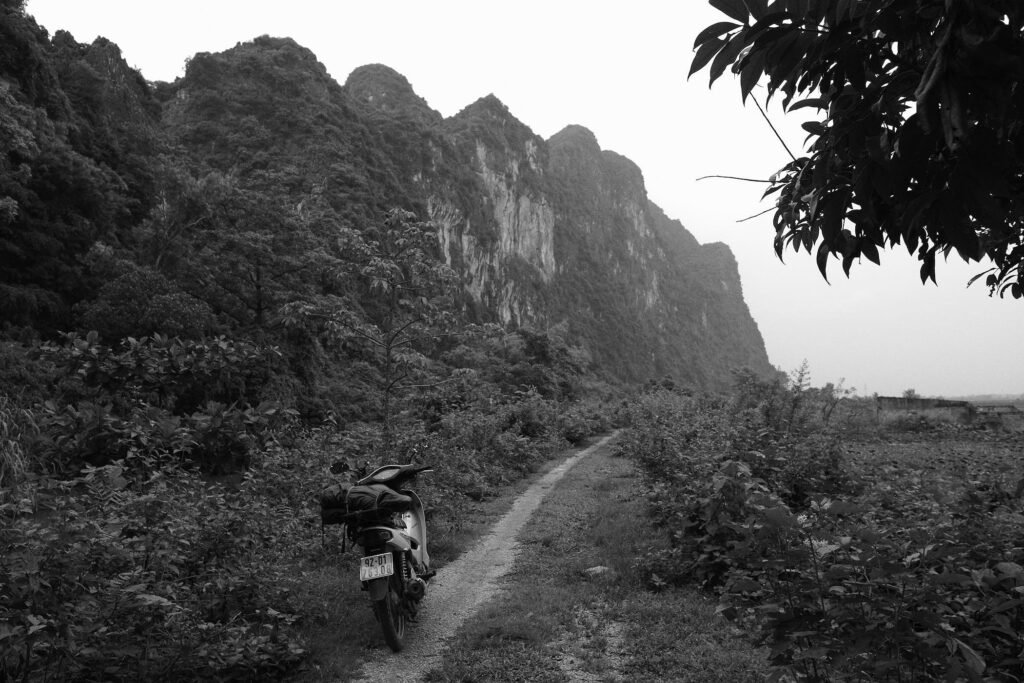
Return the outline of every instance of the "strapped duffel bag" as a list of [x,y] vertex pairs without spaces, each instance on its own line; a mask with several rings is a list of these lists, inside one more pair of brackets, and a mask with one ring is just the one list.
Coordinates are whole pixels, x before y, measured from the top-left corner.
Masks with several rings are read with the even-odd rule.
[[320,497],[322,524],[327,525],[348,523],[354,521],[372,522],[376,518],[385,518],[394,512],[401,512],[411,508],[412,498],[397,492],[384,484],[354,485],[346,483],[329,486]]

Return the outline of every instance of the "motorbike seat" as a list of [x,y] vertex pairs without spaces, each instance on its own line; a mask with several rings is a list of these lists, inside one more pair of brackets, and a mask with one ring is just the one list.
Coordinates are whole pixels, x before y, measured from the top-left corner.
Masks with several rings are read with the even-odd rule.
[[368,475],[358,480],[357,484],[363,485],[378,484],[384,484],[389,486],[400,487],[402,483],[421,472],[427,471],[433,469],[428,465],[418,465],[410,463],[405,465],[386,465],[379,467]]

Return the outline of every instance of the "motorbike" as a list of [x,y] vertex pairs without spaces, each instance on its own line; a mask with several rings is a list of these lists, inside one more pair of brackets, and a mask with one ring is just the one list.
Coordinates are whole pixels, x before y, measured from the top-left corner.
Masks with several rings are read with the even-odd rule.
[[[381,627],[385,641],[393,651],[398,652],[403,648],[407,624],[415,619],[429,579],[436,573],[430,567],[424,509],[420,498],[409,486],[419,474],[433,471],[429,465],[382,465],[352,484],[330,487],[321,498],[321,511],[323,524],[345,524],[345,538],[362,550],[358,575],[364,591],[368,593],[375,616]],[[330,468],[336,473],[347,470],[347,465],[342,463]]]

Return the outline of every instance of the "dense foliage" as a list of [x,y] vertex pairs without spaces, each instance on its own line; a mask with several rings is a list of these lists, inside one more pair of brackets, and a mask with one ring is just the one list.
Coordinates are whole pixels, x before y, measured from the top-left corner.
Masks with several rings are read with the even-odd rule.
[[1024,556],[1018,533],[1024,507],[1017,484],[1023,477],[1012,444],[984,448],[987,437],[978,434],[958,447],[958,457],[943,456],[942,441],[923,443],[924,456],[911,459],[872,432],[850,398],[832,412],[823,410],[834,393],[809,388],[797,374],[790,382],[766,382],[742,375],[732,399],[702,399],[659,390],[642,397],[629,411],[632,427],[622,449],[640,462],[650,487],[654,520],[670,534],[671,552],[641,558],[654,588],[694,581],[718,593],[721,612],[768,644],[778,680],[859,681],[957,680],[1016,681],[1024,674],[1024,599]]
[[[174,680],[215,677],[224,680],[275,679],[301,661],[303,653],[296,626],[320,608],[305,592],[315,589],[292,581],[297,563],[337,570],[337,554],[320,549],[319,526],[313,526],[315,497],[324,484],[328,464],[342,457],[361,464],[381,453],[381,434],[373,425],[351,426],[342,433],[329,426],[292,435],[278,432],[290,445],[272,444],[250,454],[249,468],[228,488],[165,462],[165,446],[157,440],[143,441],[134,456],[85,470],[72,479],[11,474],[0,502],[4,522],[0,535],[5,552],[0,562],[0,637],[7,653],[0,663],[3,674],[33,680],[54,676],[76,680]],[[556,402],[528,394],[503,400],[481,399],[449,413],[431,430],[405,428],[396,436],[391,458],[421,458],[437,468],[421,491],[431,508],[430,531],[442,549],[446,534],[460,525],[468,501],[488,497],[495,488],[528,473],[564,443],[609,427],[599,410],[565,411]],[[14,434],[34,417],[4,412],[4,433]]]
[[[97,240],[117,244],[148,211],[146,190],[151,183],[151,171],[140,156],[151,149],[152,136],[148,129],[156,119],[153,107],[147,108],[148,86],[137,74],[125,80],[116,98],[103,78],[110,60],[121,58],[116,46],[99,41],[86,51],[63,33],[50,42],[43,31],[23,15],[21,2],[0,2],[0,139],[0,260],[5,264],[0,275],[0,314],[8,324],[30,324],[45,330],[68,328],[71,305],[91,293],[95,286],[84,267],[83,257]],[[127,108],[133,108],[131,119],[122,130],[111,131],[110,119]]]
[[1024,152],[1020,142],[1024,111],[1020,85],[1024,74],[1024,10],[1016,0],[962,1],[937,0],[853,2],[843,0],[711,0],[730,19],[709,26],[697,36],[691,73],[709,65],[712,84],[729,66],[739,75],[743,100],[763,81],[769,97],[781,92],[787,109],[816,108],[823,118],[802,124],[810,140],[807,150],[773,175],[765,196],[777,193],[775,250],[814,251],[823,276],[831,254],[839,258],[846,273],[861,255],[878,264],[880,248],[902,244],[921,261],[921,281],[935,278],[936,256],[956,252],[968,262],[987,257],[994,263],[985,282],[994,291],[1023,297],[1024,256],[1021,176]]
[[485,498],[502,485],[526,475],[568,443],[609,428],[599,405],[570,407],[518,385],[498,385],[468,368],[463,381],[438,385],[418,415],[405,415],[386,442],[377,423],[304,427],[290,420],[292,412],[257,400],[264,390],[272,351],[221,339],[187,343],[162,337],[133,340],[118,350],[73,335],[29,362],[61,393],[28,409],[4,395],[0,406],[0,677],[22,680],[276,680],[303,662],[306,654],[299,626],[321,610],[312,586],[294,580],[298,570],[312,566],[337,573],[341,559],[329,546],[323,549],[314,506],[332,461],[346,458],[355,464],[419,458],[435,466],[435,474],[420,490],[432,511],[429,523],[437,550],[444,551],[446,535],[462,525],[468,502]]

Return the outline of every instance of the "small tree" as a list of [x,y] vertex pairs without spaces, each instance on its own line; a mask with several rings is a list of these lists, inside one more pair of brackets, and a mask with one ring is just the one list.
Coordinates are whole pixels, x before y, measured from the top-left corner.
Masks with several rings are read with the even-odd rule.
[[454,319],[452,312],[455,277],[453,271],[439,259],[437,235],[432,225],[417,221],[411,212],[393,208],[386,216],[382,224],[364,231],[344,230],[339,240],[342,264],[335,273],[348,292],[343,296],[324,298],[316,304],[302,303],[288,307],[287,317],[300,313],[322,320],[339,342],[368,358],[380,373],[378,383],[385,449],[391,444],[394,398],[404,391],[436,384],[438,380],[431,373],[430,350],[450,334]]
[[807,416],[800,413],[810,387],[810,372],[808,360],[804,359],[799,367],[790,374],[789,388],[790,392],[786,434],[791,433],[795,425],[801,431]]
[[821,417],[823,425],[828,425],[836,408],[842,400],[848,397],[854,392],[844,386],[845,379],[841,378],[837,385],[830,382],[826,383],[819,391],[821,403]]

